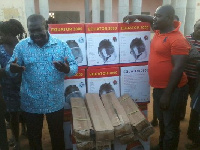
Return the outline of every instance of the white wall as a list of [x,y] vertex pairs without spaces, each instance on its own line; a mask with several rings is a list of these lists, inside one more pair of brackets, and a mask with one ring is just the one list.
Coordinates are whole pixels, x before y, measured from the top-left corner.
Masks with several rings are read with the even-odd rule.
[[195,18],[195,22],[200,19],[200,0],[196,0],[196,9]]
[[24,26],[25,30],[27,30],[26,27],[27,26],[26,19],[27,18],[25,12],[25,5],[24,0],[15,0],[15,4],[13,1],[14,0],[0,0],[1,1],[0,6],[0,21],[5,21],[11,19],[11,18],[19,20],[22,24]]

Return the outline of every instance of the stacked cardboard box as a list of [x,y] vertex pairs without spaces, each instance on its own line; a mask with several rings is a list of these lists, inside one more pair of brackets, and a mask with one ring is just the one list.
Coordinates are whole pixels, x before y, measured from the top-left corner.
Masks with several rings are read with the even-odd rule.
[[87,93],[86,96],[86,103],[90,117],[91,117],[92,124],[94,128],[96,140],[96,147],[97,149],[106,148],[104,147],[110,148],[111,142],[112,141],[114,140],[114,129],[106,111],[100,98],[98,94],[91,94]]
[[[79,71],[77,75],[71,78],[65,78],[65,89],[76,89],[73,93],[66,98],[66,100],[72,97],[72,94],[81,97],[85,97],[85,93],[96,93],[95,102],[99,100],[99,95],[111,92],[115,92],[117,99],[121,95],[127,93],[137,102],[145,103],[149,101],[150,93],[149,94],[148,73],[147,66],[150,47],[150,24],[146,23],[138,23],[129,24],[121,23],[71,24],[57,24],[49,25],[49,32],[67,43],[71,49],[78,63]],[[136,135],[142,139],[146,139],[152,132],[152,127],[147,125],[147,120],[137,111],[135,112],[130,110],[129,112],[124,108],[126,113],[128,113],[128,119],[135,132],[134,134],[132,130],[129,134],[126,134],[126,123],[122,124],[122,118],[119,117],[120,113],[125,114],[124,112],[121,112],[121,108],[116,108],[110,109],[117,103],[109,103],[104,104],[105,108],[100,106],[101,101],[95,104],[87,104],[89,105],[98,106],[101,110],[89,108],[87,109],[94,120],[99,114],[101,117],[102,109],[107,110],[110,121],[114,131],[115,131],[115,135],[122,144],[125,144],[136,140]],[[107,135],[112,133],[101,125],[103,131],[99,130],[95,131],[96,138],[95,142],[88,140],[86,137],[82,140],[76,137],[77,147],[85,149],[89,149],[95,145],[96,149],[110,148],[112,137]],[[71,125],[68,121],[65,127],[65,131],[71,130]],[[70,103],[65,102],[65,109],[69,109],[66,111],[70,113]],[[92,121],[92,124],[98,129],[98,120]],[[101,119],[103,120],[99,123],[107,122],[104,115]],[[69,141],[68,132],[64,134],[68,137],[67,141]],[[65,118],[71,118],[69,113],[68,114]],[[87,68],[87,75],[85,75],[85,68]],[[135,119],[133,124],[133,117],[141,119]],[[100,113],[95,113],[96,117],[93,113],[96,111]],[[113,120],[112,116],[117,117]],[[128,102],[128,105],[132,104]],[[75,111],[81,111],[80,109]]]
[[132,129],[131,124],[127,115],[123,107],[118,100],[114,92],[110,92],[112,93],[106,93],[108,94],[101,95],[101,98],[107,113],[109,117],[114,128],[115,136],[117,138],[118,138],[121,144],[127,144],[135,140],[135,137]]
[[138,106],[131,98],[128,94],[125,94],[119,98],[119,100],[122,105],[128,116],[134,131],[138,136],[140,138],[144,140],[147,140],[150,135],[154,133],[154,130],[150,123],[149,123],[144,115],[140,110],[138,107]]
[[81,23],[68,23],[66,24],[50,24],[49,27],[49,32],[59,39],[60,39],[68,44],[68,45],[71,49],[74,56],[78,64],[81,68],[85,68],[87,65],[86,49],[86,45],[85,28],[85,24]]
[[66,75],[64,82],[64,92],[63,92],[65,96],[65,102],[64,107],[65,111],[64,116],[64,130],[65,144],[65,148],[68,149],[72,148],[71,131],[71,118],[72,116],[71,111],[71,107],[70,98],[75,97],[84,97],[84,96],[86,92],[85,69],[79,69],[76,75],[72,77],[67,77]]
[[97,93],[100,95],[105,94],[111,92],[115,92],[116,96],[119,97],[120,97],[120,82],[119,78],[120,74],[119,67],[112,67],[110,68],[88,68],[87,71],[87,92],[90,93]]
[[95,66],[110,65],[114,65],[119,63],[119,51],[118,32],[118,23],[87,23],[86,25],[85,23],[86,40],[87,46],[87,50],[88,66]]
[[120,67],[120,83],[121,95],[125,94],[129,94],[132,99],[136,102],[143,103],[149,102],[150,100],[150,89],[148,71],[148,66],[146,65],[144,66],[136,66]]
[[120,54],[120,63],[124,64],[133,63],[147,62],[149,57],[150,47],[150,24],[145,22],[136,22],[128,24],[126,23],[119,23],[119,36]]
[[93,149],[95,144],[94,143],[94,139],[92,139],[91,133],[92,133],[94,129],[93,129],[90,117],[89,116],[88,111],[85,104],[84,99],[80,98],[71,98],[71,103],[73,119],[73,134],[76,140],[77,146],[78,149],[82,150],[86,150]]
[[101,95],[101,99],[103,103],[107,113],[109,117],[114,128],[115,137],[118,137],[129,134],[129,133],[133,132],[131,126],[130,122],[126,113],[122,106],[119,102],[115,94],[116,93],[111,92],[111,93]]

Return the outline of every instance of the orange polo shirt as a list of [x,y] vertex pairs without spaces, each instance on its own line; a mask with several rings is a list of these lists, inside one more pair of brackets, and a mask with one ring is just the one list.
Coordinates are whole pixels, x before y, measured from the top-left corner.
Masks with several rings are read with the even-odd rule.
[[[175,29],[172,31],[168,33],[161,34],[157,29],[151,42],[150,52],[148,69],[149,67],[149,75],[150,85],[155,88],[166,88],[168,84],[173,67],[172,60],[172,55],[187,55],[189,54],[190,46],[189,44],[183,35],[179,30],[181,23],[177,21],[174,22]],[[180,87],[184,86],[187,82],[187,77],[185,73],[183,73],[180,83],[179,82],[178,87]]]

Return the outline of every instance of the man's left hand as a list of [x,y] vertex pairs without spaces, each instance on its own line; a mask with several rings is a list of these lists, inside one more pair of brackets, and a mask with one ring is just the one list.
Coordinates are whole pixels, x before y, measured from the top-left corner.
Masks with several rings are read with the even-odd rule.
[[54,61],[53,63],[56,69],[61,72],[68,73],[69,73],[70,70],[68,60],[67,62],[67,58],[64,59],[65,63],[64,63],[60,61]]

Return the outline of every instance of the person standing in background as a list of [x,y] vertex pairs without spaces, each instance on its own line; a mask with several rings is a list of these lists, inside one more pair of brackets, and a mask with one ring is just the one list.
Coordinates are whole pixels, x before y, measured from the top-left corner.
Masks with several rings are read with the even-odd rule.
[[158,118],[159,122],[160,132],[159,145],[152,149],[173,150],[177,150],[179,141],[180,129],[180,104],[182,101],[182,89],[187,87],[187,77],[184,72],[185,64],[188,58],[189,51],[191,47],[183,35],[179,30],[180,26],[180,22],[174,20],[175,16],[175,12],[174,8],[170,5],[165,5],[157,8],[155,12],[154,16],[138,15],[129,15],[123,18],[125,23],[127,21],[132,22],[137,19],[143,22],[149,22],[152,26],[155,33],[153,38],[151,42],[150,51],[149,61],[148,65],[150,85],[154,88],[153,91],[153,97],[155,105],[156,114]]
[[78,69],[77,63],[68,45],[64,42],[50,35],[48,31],[48,26],[43,15],[34,14],[29,16],[27,20],[27,24],[28,30],[30,37],[27,38],[19,42],[16,46],[13,54],[6,68],[7,73],[14,76],[22,72],[22,81],[20,93],[21,97],[21,108],[23,112],[25,119],[27,127],[27,133],[31,150],[42,150],[42,142],[41,140],[42,136],[43,120],[45,114],[47,121],[51,139],[52,149],[55,150],[64,150],[65,146],[64,141],[63,120],[64,116],[64,76],[72,76],[76,74]]
[[[188,96],[187,92],[188,94],[188,88],[184,88],[182,92],[183,96],[182,94],[183,98],[183,100],[181,104],[180,119],[183,120],[185,118],[186,108]],[[158,120],[157,119],[155,107],[153,102],[153,118],[151,122],[151,125],[155,127],[156,126],[158,125]],[[174,17],[174,21],[179,21],[179,18],[176,14]]]
[[[8,145],[7,139],[7,135],[5,121],[5,117],[4,117],[6,110],[6,106],[4,100],[3,101],[2,91],[1,84],[0,86],[0,149],[3,150],[9,150]],[[5,76],[5,72],[3,68],[2,70],[0,65],[0,81],[2,77]],[[0,45],[2,41],[1,42],[2,35],[0,31]],[[1,26],[3,22],[0,22],[0,29],[1,27]]]
[[[186,148],[189,149],[193,150],[194,149],[200,149],[200,116],[198,112],[193,109],[191,109],[189,125],[187,134],[189,139],[193,142],[190,144],[186,144]],[[185,71],[188,77],[189,93],[190,97],[192,98],[197,88],[199,82],[198,80],[200,75],[196,69],[197,64],[200,63],[200,58],[196,58],[192,59],[189,59],[186,66]],[[194,32],[187,36],[186,37],[188,40],[199,52],[200,54],[200,20],[199,20],[195,23],[194,28]]]
[[[2,93],[2,89],[0,85],[0,150],[9,150],[8,146],[7,137],[6,127],[5,122],[5,118],[4,116],[6,111],[6,107],[5,103],[3,99]],[[5,75],[4,72],[2,72],[1,68],[0,70],[0,80],[1,78],[1,77]]]
[[[17,75],[19,76],[12,77],[5,75],[1,80],[2,92],[4,101],[6,102],[6,108],[10,115],[11,130],[14,138],[14,149],[19,149],[19,122],[20,102],[20,93],[19,95],[20,90],[21,78],[21,74]],[[0,64],[4,72],[5,68],[13,53],[13,51],[16,45],[23,37],[25,33],[25,31],[22,25],[19,21],[14,19],[11,19],[8,21],[3,22],[0,28],[0,31],[2,35],[2,40],[1,38],[2,43],[0,46]]]

